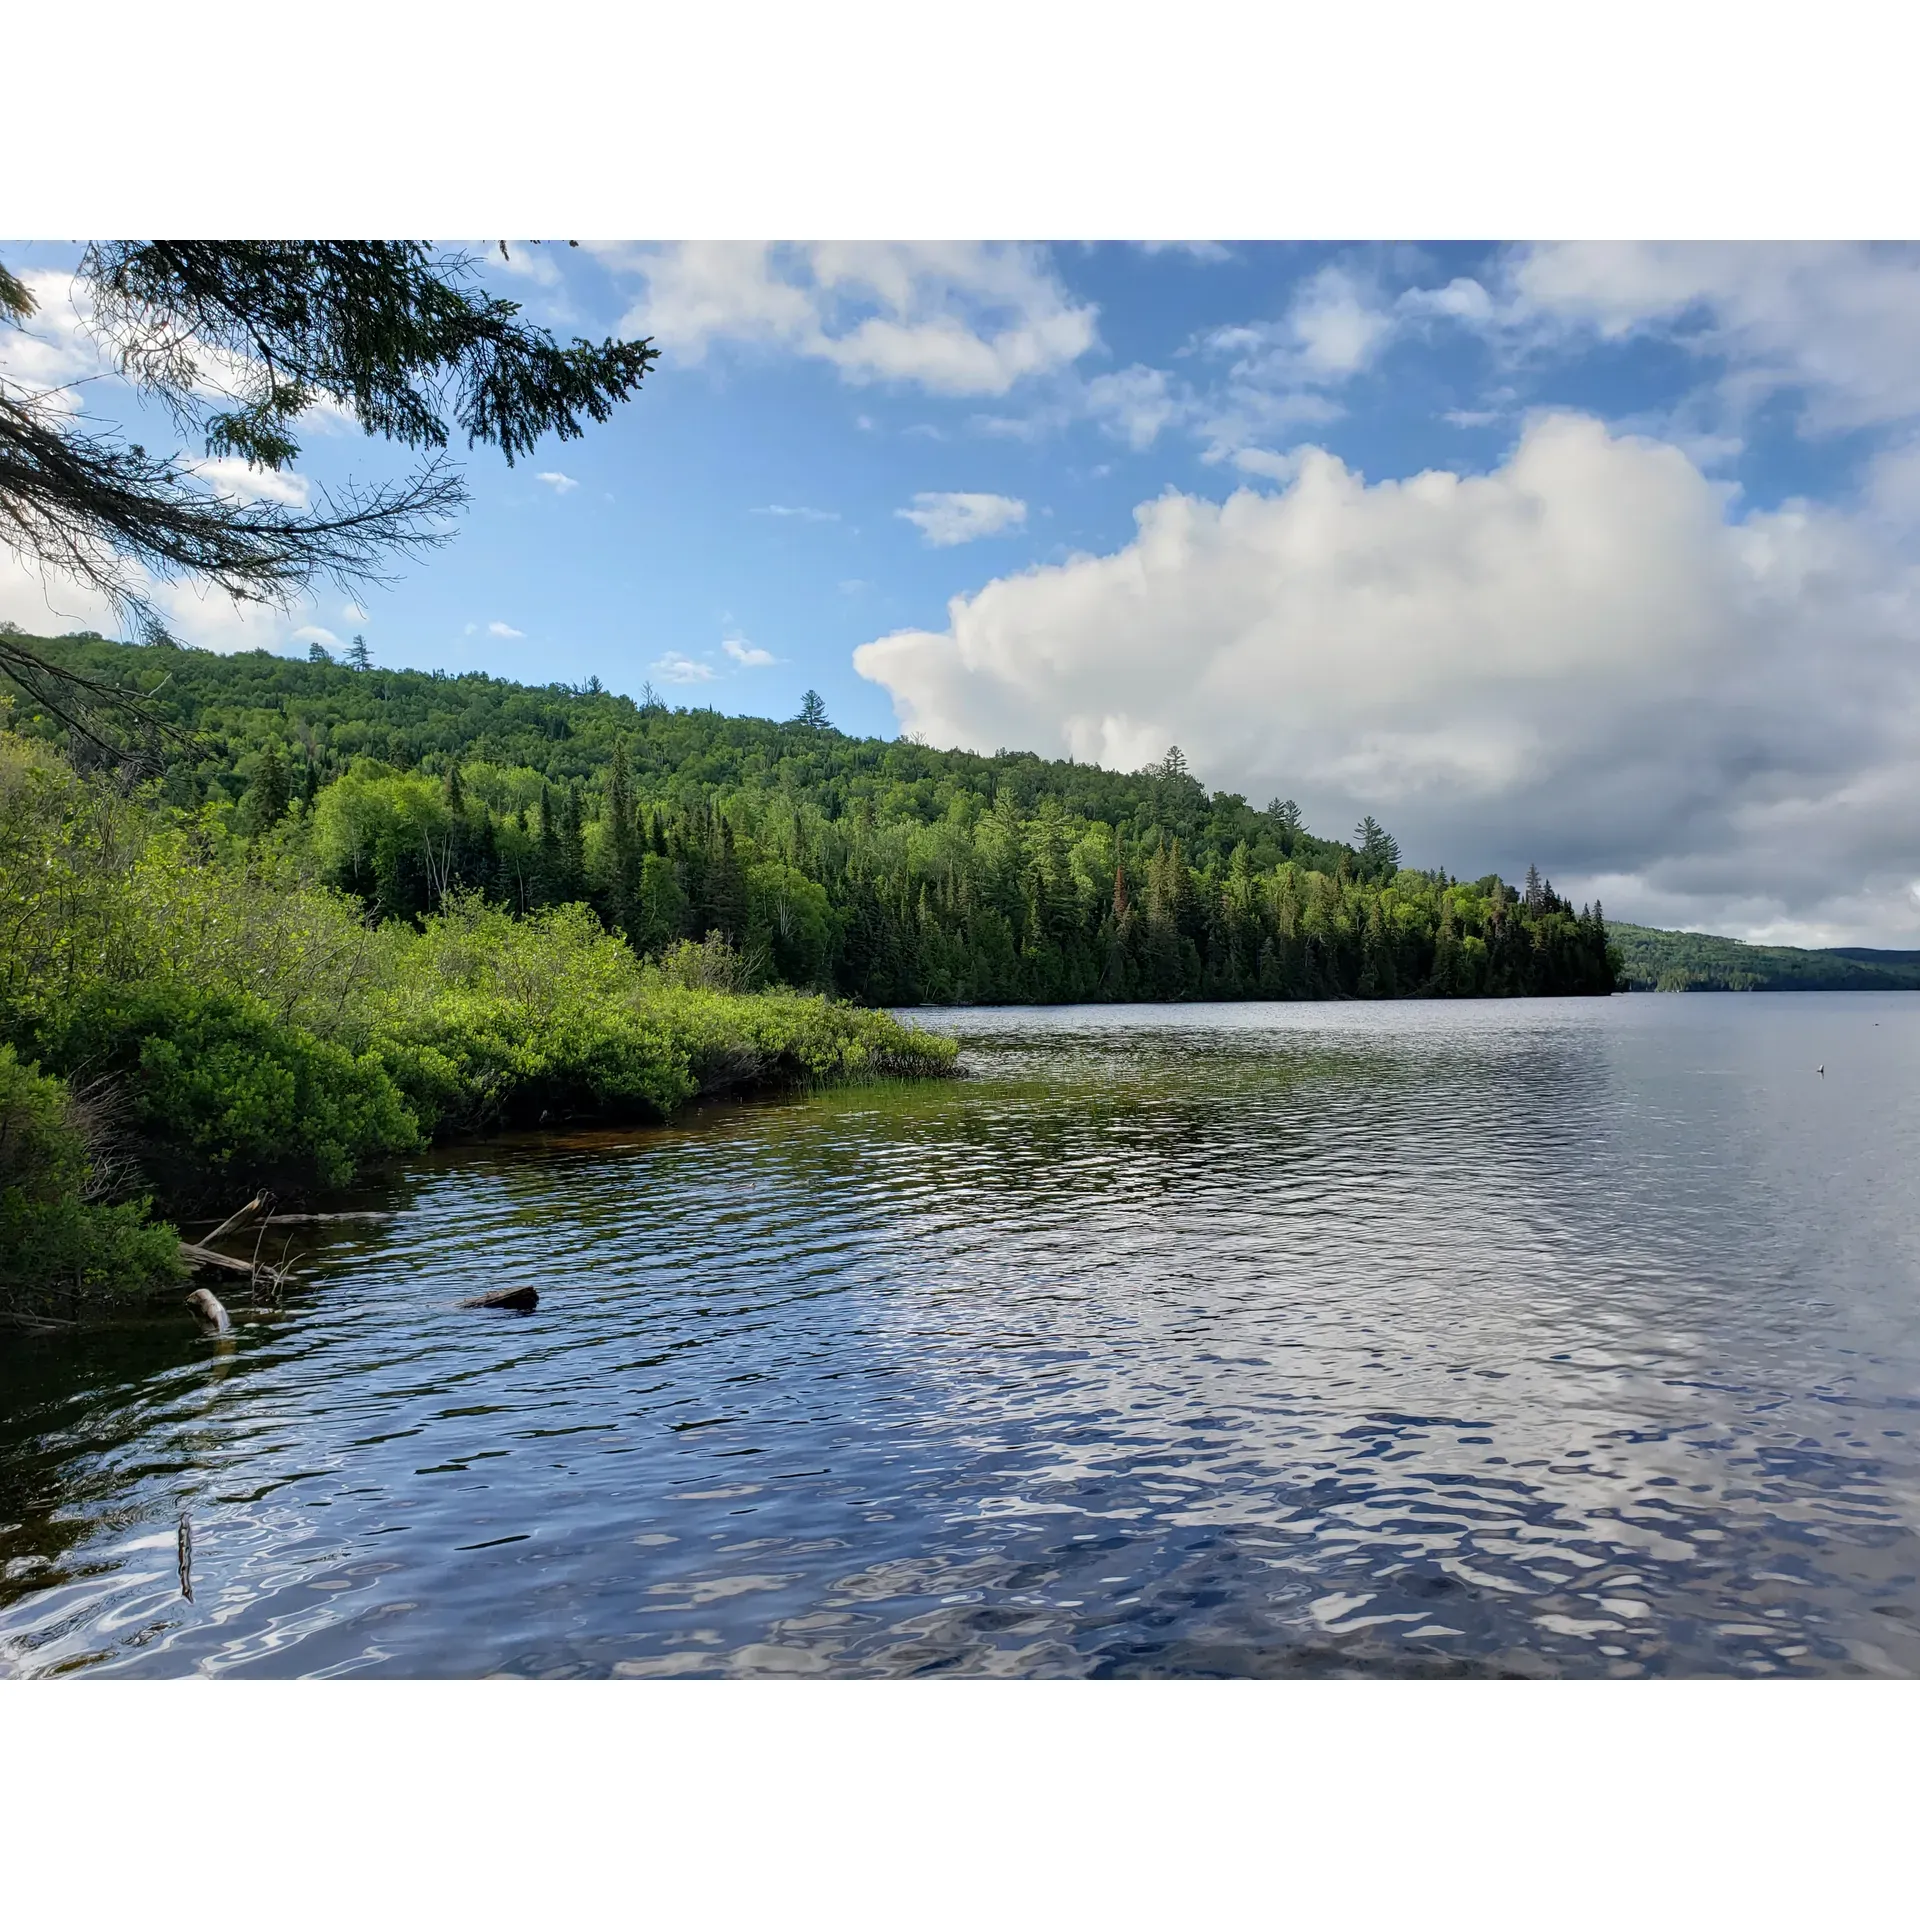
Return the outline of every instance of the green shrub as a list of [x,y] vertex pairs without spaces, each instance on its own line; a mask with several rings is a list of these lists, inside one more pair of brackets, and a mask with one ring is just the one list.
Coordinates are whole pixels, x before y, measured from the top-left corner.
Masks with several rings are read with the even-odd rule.
[[543,1114],[620,1113],[665,1116],[699,1090],[683,1046],[657,1023],[644,1020],[620,1003],[580,1002],[539,1010],[494,994],[445,992],[404,1026],[381,1034],[373,1050],[429,1132],[538,1120]]
[[224,1187],[270,1175],[334,1187],[349,1182],[362,1159],[421,1145],[421,1131],[400,1091],[378,1061],[279,1020],[259,1001],[231,990],[205,990],[174,979],[140,987],[101,985],[82,992],[64,1013],[44,1052],[65,1071],[122,1075],[140,1132],[149,1172],[162,1187],[189,1191],[209,1174]]
[[87,1198],[93,1172],[86,1133],[65,1087],[0,1043],[0,1296],[16,1309],[55,1312],[117,1294],[150,1291],[185,1277],[174,1230],[146,1219],[146,1202],[102,1204]]

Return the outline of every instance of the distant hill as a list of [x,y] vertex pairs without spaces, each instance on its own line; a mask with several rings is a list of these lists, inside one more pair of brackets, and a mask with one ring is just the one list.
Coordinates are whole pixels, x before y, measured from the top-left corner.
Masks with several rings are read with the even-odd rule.
[[[1015,751],[990,755],[840,734],[813,697],[791,721],[738,717],[581,688],[344,664],[317,647],[308,660],[121,644],[83,635],[27,641],[26,652],[148,694],[156,714],[194,737],[140,796],[162,820],[192,820],[197,842],[251,860],[264,845],[387,921],[424,924],[452,898],[474,896],[522,915],[583,903],[646,957],[714,941],[759,976],[869,1004],[1607,994],[1616,982],[1604,921],[1530,869],[1522,885],[1403,868],[1395,838],[1369,816],[1346,842],[1309,833],[1294,803],[1205,790],[1177,749],[1129,774]],[[0,725],[57,748],[66,730],[40,700],[12,697]],[[25,899],[39,878],[0,875],[0,901]]]
[[1815,949],[1755,945],[1731,938],[1661,930],[1615,922],[1609,929],[1624,962],[1624,982],[1631,991],[1790,991],[1920,989],[1920,951],[1882,950],[1858,947]]

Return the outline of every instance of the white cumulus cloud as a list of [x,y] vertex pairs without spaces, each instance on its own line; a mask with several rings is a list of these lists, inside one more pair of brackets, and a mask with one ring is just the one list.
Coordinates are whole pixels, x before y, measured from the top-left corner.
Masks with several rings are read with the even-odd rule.
[[983,751],[1013,745],[1133,767],[1179,743],[1205,778],[1257,799],[1291,794],[1322,831],[1343,833],[1367,810],[1389,821],[1412,859],[1478,871],[1539,861],[1558,883],[1600,891],[1615,915],[1740,930],[1796,928],[1920,944],[1912,887],[1920,867],[1920,576],[1911,563],[1903,468],[1888,468],[1886,500],[1855,515],[1798,507],[1729,522],[1725,494],[1677,448],[1564,413],[1533,419],[1505,465],[1481,477],[1438,471],[1371,485],[1325,451],[1308,450],[1284,493],[1237,492],[1221,505],[1173,491],[1137,509],[1137,535],[1121,549],[1007,576],[952,602],[944,632],[900,631],[856,650],[857,670],[890,691],[902,728]]
[[723,652],[742,668],[762,668],[777,664],[776,656],[766,649],[755,646],[746,641],[744,637],[736,634],[727,636],[722,643]]
[[562,496],[578,488],[581,482],[561,471],[553,470],[540,472],[536,476],[538,481],[551,487],[557,495]]
[[487,632],[490,636],[503,639],[516,639],[525,637],[524,632],[503,621],[496,620],[488,623]]
[[621,323],[621,332],[649,334],[674,356],[697,362],[715,341],[728,340],[788,351],[830,363],[849,381],[905,381],[945,395],[1002,394],[1023,377],[1064,368],[1097,342],[1096,309],[1073,300],[1040,247],[956,242],[893,244],[835,242],[798,245],[696,242],[649,249],[605,249],[614,265],[642,276],[646,291]]
[[1493,292],[1464,280],[1436,293],[1402,296],[1401,307],[1446,314],[1526,346],[1566,351],[1586,339],[1620,340],[1638,334],[1670,339],[1701,359],[1704,377],[1734,418],[1783,391],[1797,397],[1803,426],[1814,432],[1842,431],[1920,417],[1920,358],[1912,349],[1920,323],[1920,248],[1859,243],[1580,242],[1514,248],[1496,273]]
[[896,510],[896,516],[918,527],[928,545],[939,547],[953,546],[1008,531],[1024,523],[1028,511],[1024,501],[992,493],[951,492],[916,492],[913,506]]

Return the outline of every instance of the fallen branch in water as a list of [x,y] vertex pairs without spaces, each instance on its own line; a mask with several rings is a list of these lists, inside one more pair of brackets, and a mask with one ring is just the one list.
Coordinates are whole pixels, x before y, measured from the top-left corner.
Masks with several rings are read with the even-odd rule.
[[321,1225],[339,1222],[379,1222],[393,1219],[397,1216],[391,1211],[343,1211],[331,1213],[277,1213],[271,1218],[273,1226]]
[[[179,1250],[190,1264],[248,1275],[251,1296],[258,1302],[264,1292],[277,1303],[292,1269],[261,1262],[259,1252],[268,1224],[277,1224],[272,1213],[272,1194],[263,1190],[199,1242],[182,1242]],[[251,1259],[242,1259],[215,1251],[208,1243],[244,1224],[251,1224],[257,1215],[259,1224]],[[213,1298],[203,1290],[191,1298]]]
[[262,1189],[239,1210],[203,1237],[202,1245],[208,1244],[252,1219],[257,1211],[271,1208],[272,1194]]
[[521,1286],[467,1298],[457,1303],[460,1308],[493,1308],[529,1312],[537,1306],[539,1297],[536,1289],[530,1286]]
[[203,1244],[182,1242],[180,1249],[182,1254],[192,1265],[213,1267],[243,1274],[253,1274],[255,1264],[248,1260],[220,1253]]

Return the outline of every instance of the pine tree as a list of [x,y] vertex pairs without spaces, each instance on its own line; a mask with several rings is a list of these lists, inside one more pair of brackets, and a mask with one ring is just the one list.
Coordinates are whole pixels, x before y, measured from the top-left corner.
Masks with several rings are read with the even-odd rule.
[[796,720],[796,724],[815,731],[828,730],[830,724],[825,703],[816,690],[808,689],[805,693]]
[[580,793],[578,783],[570,781],[564,791],[559,809],[557,882],[559,901],[585,900],[588,893],[584,851],[584,836]]
[[610,923],[639,939],[640,851],[636,837],[634,808],[626,743],[623,736],[615,741],[606,793],[607,915]]
[[1369,877],[1384,879],[1390,876],[1399,866],[1400,850],[1397,842],[1369,813],[1355,830],[1361,869]]
[[561,852],[551,786],[543,779],[538,802],[534,868],[536,893],[540,905],[555,904],[566,897],[560,888]]
[[289,772],[277,740],[270,738],[263,750],[248,795],[256,831],[264,832],[275,825],[286,813],[292,796]]

